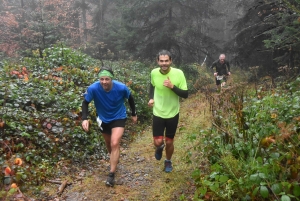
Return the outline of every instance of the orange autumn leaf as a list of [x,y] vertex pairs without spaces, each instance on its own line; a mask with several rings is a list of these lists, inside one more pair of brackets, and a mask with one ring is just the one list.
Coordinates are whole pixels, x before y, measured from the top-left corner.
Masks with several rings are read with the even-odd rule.
[[126,85],[129,86],[132,84],[132,80],[131,80],[127,82]]
[[26,74],[24,74],[24,81],[27,82],[29,81],[28,75]]
[[19,165],[19,166],[23,164],[21,163],[23,163],[21,158],[16,158],[14,162],[15,165]]
[[11,170],[10,167],[7,166],[4,171],[5,176],[9,176],[11,174]]
[[63,70],[63,66],[61,66],[57,68],[54,68],[54,71],[62,71]]
[[12,183],[11,186],[11,188],[18,188],[17,184],[16,183]]
[[9,73],[12,75],[19,75],[21,73],[15,70],[14,70]]
[[22,74],[28,74],[27,68],[26,67],[22,67]]
[[265,148],[269,147],[272,143],[276,143],[276,139],[275,141],[274,136],[269,136],[271,137],[266,137],[261,140],[260,145]]

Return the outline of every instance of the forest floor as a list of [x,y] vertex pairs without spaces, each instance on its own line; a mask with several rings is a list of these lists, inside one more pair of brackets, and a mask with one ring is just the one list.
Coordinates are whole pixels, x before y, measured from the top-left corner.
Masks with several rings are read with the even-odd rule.
[[92,201],[133,201],[137,200],[150,201],[164,201],[187,200],[191,200],[194,195],[195,187],[191,176],[196,167],[205,166],[205,163],[188,163],[187,156],[189,151],[195,157],[201,160],[201,152],[193,153],[193,148],[196,143],[188,138],[193,133],[199,134],[201,129],[211,127],[209,107],[207,102],[203,94],[199,92],[190,96],[181,102],[180,120],[174,143],[175,143],[175,150],[172,158],[173,166],[173,171],[170,173],[163,172],[165,153],[163,153],[163,158],[159,161],[155,160],[154,153],[155,149],[153,143],[151,126],[148,127],[130,142],[125,139],[122,142],[120,158],[116,174],[116,185],[113,187],[106,187],[105,182],[109,169],[109,161],[105,160],[97,161],[84,167],[77,166],[70,169],[60,164],[59,168],[65,168],[65,176],[61,176],[60,181],[68,181],[69,185],[66,185],[61,194],[57,193],[61,186],[60,184],[55,184],[47,183],[40,194],[46,197],[41,200],[66,201],[81,201],[85,200]]

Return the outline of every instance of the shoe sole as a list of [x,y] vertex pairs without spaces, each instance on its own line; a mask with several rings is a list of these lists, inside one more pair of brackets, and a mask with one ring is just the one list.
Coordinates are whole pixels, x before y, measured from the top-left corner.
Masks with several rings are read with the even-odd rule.
[[165,170],[166,173],[169,173],[173,171],[171,170],[169,171]]
[[108,182],[106,182],[106,186],[111,187],[112,187],[114,186],[115,185]]

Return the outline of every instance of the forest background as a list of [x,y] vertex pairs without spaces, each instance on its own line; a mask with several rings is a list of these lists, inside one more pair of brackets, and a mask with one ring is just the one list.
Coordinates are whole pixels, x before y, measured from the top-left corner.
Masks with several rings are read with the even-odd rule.
[[[253,91],[248,92],[243,84],[236,86],[234,96],[227,99],[232,105],[224,107],[226,95],[221,100],[205,94],[211,106],[213,127],[208,131],[225,137],[225,145],[216,151],[211,149],[214,139],[208,144],[206,153],[211,165],[210,172],[195,171],[193,176],[198,187],[195,193],[195,199],[202,199],[209,193],[222,198],[227,197],[248,199],[257,198],[299,199],[299,155],[297,138],[299,134],[298,103],[299,46],[300,0],[254,0],[250,1],[208,0],[201,1],[167,0],[125,0],[55,0],[51,1],[39,0],[0,0],[1,19],[0,40],[1,76],[0,103],[1,155],[0,162],[4,169],[3,181],[15,182],[26,190],[29,184],[39,185],[48,177],[53,174],[53,165],[68,159],[75,160],[98,159],[106,156],[102,141],[98,137],[96,126],[87,136],[82,130],[80,115],[81,95],[103,65],[111,66],[115,70],[118,79],[126,83],[137,97],[137,105],[141,129],[151,119],[151,111],[146,107],[149,72],[155,65],[154,59],[159,49],[169,49],[174,56],[172,61],[186,73],[190,94],[207,91],[207,87],[214,82],[210,74],[209,66],[221,53],[225,53],[237,75],[237,79],[255,84]],[[230,166],[229,162],[237,164],[252,165],[245,175],[227,170]],[[265,100],[268,107],[257,106],[257,110],[267,109],[261,116],[256,116],[255,104],[264,104]],[[256,98],[247,112],[246,97]],[[278,93],[285,108],[272,99],[272,94],[279,102]],[[230,194],[219,194],[227,188],[231,188]],[[289,137],[281,137],[282,143],[275,136],[284,134]],[[232,114],[236,117],[230,121],[236,125],[228,124]],[[286,91],[275,92],[275,87]],[[91,109],[92,123],[95,110]],[[229,155],[227,159],[222,158],[225,152]],[[258,124],[264,116],[264,125]],[[278,120],[282,111],[284,119]],[[276,168],[269,172],[270,165]],[[2,191],[3,195],[7,196],[8,191]],[[130,125],[127,132],[132,132]],[[249,180],[241,180],[249,176]]]

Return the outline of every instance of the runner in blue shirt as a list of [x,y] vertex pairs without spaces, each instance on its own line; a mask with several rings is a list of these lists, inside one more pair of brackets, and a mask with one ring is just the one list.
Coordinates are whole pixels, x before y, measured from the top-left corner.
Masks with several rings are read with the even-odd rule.
[[127,119],[125,103],[125,99],[129,99],[128,100],[132,113],[132,119],[135,124],[137,122],[137,118],[134,100],[132,96],[130,91],[126,85],[113,79],[114,75],[112,69],[103,66],[99,74],[99,78],[100,80],[90,85],[84,95],[84,100],[82,104],[82,120],[83,118],[82,126],[85,131],[89,131],[89,123],[87,118],[88,114],[88,104],[93,100],[98,115],[97,120],[99,126],[105,141],[106,146],[107,150],[110,155],[110,172],[106,181],[106,185],[111,187],[114,185],[114,181],[115,173],[119,159],[120,153],[120,141],[124,131],[126,119]]

